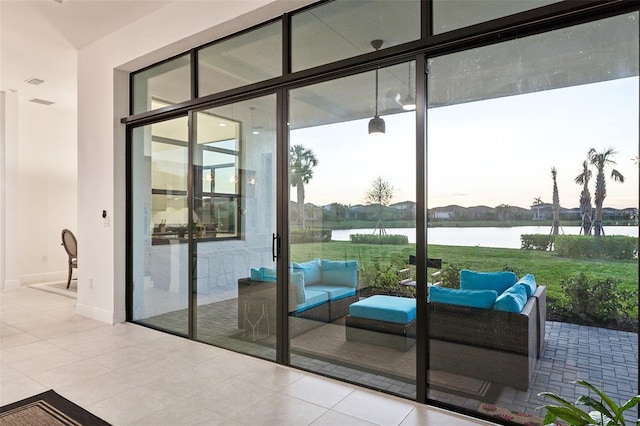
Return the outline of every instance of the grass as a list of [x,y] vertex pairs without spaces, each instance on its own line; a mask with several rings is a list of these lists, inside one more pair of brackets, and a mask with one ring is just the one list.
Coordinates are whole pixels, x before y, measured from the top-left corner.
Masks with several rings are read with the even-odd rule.
[[[428,250],[428,257],[443,259],[444,266],[452,264],[458,267],[484,271],[504,270],[507,266],[519,271],[519,276],[529,273],[534,275],[538,284],[547,286],[547,294],[549,299],[558,299],[563,297],[561,285],[562,279],[583,272],[588,275],[599,278],[611,278],[620,282],[622,287],[634,291],[638,291],[638,260],[628,260],[574,259],[560,257],[552,252],[536,251],[517,249],[429,245]],[[328,243],[308,243],[292,245],[292,261],[304,261],[316,257],[328,259],[354,259],[362,263],[377,261],[389,262],[391,267],[401,267],[406,264],[409,254],[415,254],[415,244],[401,246],[354,244],[347,242],[332,241]]]

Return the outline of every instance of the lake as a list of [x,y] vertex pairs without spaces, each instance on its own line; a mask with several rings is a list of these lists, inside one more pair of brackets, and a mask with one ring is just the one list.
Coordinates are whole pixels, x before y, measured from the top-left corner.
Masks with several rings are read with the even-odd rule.
[[[428,228],[428,244],[463,246],[474,246],[504,248],[521,248],[520,235],[525,234],[549,234],[551,226],[517,226],[515,227],[440,227]],[[620,235],[638,237],[638,226],[605,226],[604,230],[606,235]],[[332,230],[332,241],[349,241],[349,234],[373,234],[373,228],[364,229]],[[416,243],[415,228],[389,228],[387,234],[396,234],[407,235],[410,243]],[[572,235],[579,235],[580,226],[562,226],[559,234]]]

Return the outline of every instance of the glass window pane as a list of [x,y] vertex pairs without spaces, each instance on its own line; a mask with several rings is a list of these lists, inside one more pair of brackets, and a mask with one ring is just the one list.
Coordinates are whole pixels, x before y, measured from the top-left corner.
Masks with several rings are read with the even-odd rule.
[[[572,402],[586,390],[573,382],[581,378],[606,391],[618,405],[638,394],[638,260],[634,252],[638,246],[639,143],[638,12],[431,59],[429,63],[428,158],[428,257],[442,258],[445,289],[429,289],[429,398],[489,415],[514,412],[523,413],[533,423],[542,423],[545,412],[536,408],[553,400],[537,398],[538,392],[551,391]],[[452,373],[462,383],[486,386],[486,393],[460,397],[455,389],[442,385],[442,377]],[[478,293],[462,307],[452,305],[461,302],[459,289],[490,289],[496,291],[486,304],[479,304]],[[465,270],[499,273],[504,280],[500,286],[494,274],[490,283],[480,283]],[[512,284],[526,277],[537,284],[531,288]],[[505,301],[521,300],[507,307]]]
[[337,0],[313,8],[292,16],[292,68],[294,72],[367,53],[372,52],[371,41],[378,39],[384,42],[381,48],[387,48],[420,38],[420,1],[416,0],[390,1],[370,0],[361,1]]
[[198,92],[199,96],[203,96],[262,81],[282,75],[282,26],[280,21],[214,44],[198,51],[198,59],[199,85]]
[[[200,224],[204,225],[203,234],[194,240],[197,305],[194,312],[196,323],[195,335],[198,340],[271,360],[275,360],[276,322],[276,264],[271,254],[272,236],[276,229],[276,95],[262,97],[197,112],[196,119],[199,151],[194,152],[194,163],[202,165],[206,175],[213,173],[211,181],[203,180],[203,189],[195,188],[194,204]],[[260,270],[269,272],[269,278],[261,279]],[[256,135],[252,130],[261,126],[261,131]]]
[[133,104],[133,109],[132,114],[136,114],[152,110],[161,107],[179,103],[191,99],[191,88],[190,55],[186,54],[173,59],[159,64],[140,72],[133,74],[132,90]]
[[473,25],[522,12],[561,1],[561,0],[486,0],[479,1],[460,0],[433,0],[433,28],[434,34],[439,34]]
[[[414,285],[403,285],[396,271],[406,269],[411,254],[415,254],[416,160],[415,111],[405,110],[400,102],[413,97],[415,90],[409,75],[416,70],[413,62],[379,69],[378,119],[385,123],[385,135],[369,135],[369,127],[376,110],[376,70],[297,89],[290,91],[289,222],[290,260],[294,262],[289,275],[289,315],[291,364],[340,378],[347,376],[350,381],[415,399],[416,350],[415,341],[415,312]],[[384,327],[363,329],[361,321],[351,322],[349,315],[350,306],[361,300],[381,300],[380,307],[391,305],[396,300],[409,310],[406,321],[391,325],[394,334],[386,333]]]
[[188,130],[186,117],[174,119],[134,129],[131,143],[132,161],[132,210],[133,257],[132,261],[133,279],[133,319],[142,323],[183,335],[187,335],[188,317],[187,309],[188,303],[188,266],[187,257],[188,253],[185,235],[185,228],[188,221],[187,184],[188,161]]

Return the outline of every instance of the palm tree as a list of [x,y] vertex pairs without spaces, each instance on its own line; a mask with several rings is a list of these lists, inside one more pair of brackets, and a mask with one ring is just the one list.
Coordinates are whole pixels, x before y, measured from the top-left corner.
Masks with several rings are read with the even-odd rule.
[[290,148],[289,166],[290,174],[290,185],[296,188],[297,192],[297,198],[299,218],[299,224],[303,230],[305,227],[305,219],[304,202],[305,196],[304,185],[309,183],[313,176],[313,168],[318,165],[318,161],[315,157],[312,150],[307,149],[302,145],[295,145]]
[[592,176],[592,172],[589,168],[589,163],[586,159],[583,163],[583,170],[575,179],[575,183],[583,186],[580,196],[580,208],[582,220],[582,225],[581,232],[585,235],[590,235],[591,231],[592,215],[592,211],[591,196],[588,187],[589,182]]
[[558,190],[557,183],[557,171],[555,167],[552,167],[551,171],[553,182],[553,220],[551,232],[552,235],[558,235],[560,226],[559,217],[559,209],[560,207]]
[[[597,173],[596,178],[595,201],[594,235],[597,237],[604,233],[602,225],[603,209],[603,203],[606,196],[606,184],[604,170],[605,166],[617,164],[610,158],[617,153],[614,148],[611,147],[602,152],[598,152],[593,148],[590,149],[588,153],[588,159],[592,165],[596,167]],[[611,174],[611,178],[615,181],[619,181],[620,183],[624,183],[625,179],[621,173],[615,169],[612,169]]]
[[534,213],[533,220],[539,220],[540,218],[540,207],[543,203],[541,197],[535,197],[534,200],[533,205],[535,209]]

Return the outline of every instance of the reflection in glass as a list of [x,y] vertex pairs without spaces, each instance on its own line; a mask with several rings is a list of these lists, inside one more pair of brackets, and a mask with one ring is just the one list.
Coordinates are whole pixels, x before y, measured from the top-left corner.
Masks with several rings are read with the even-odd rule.
[[[196,235],[194,251],[196,267],[194,281],[196,289],[197,305],[194,313],[195,333],[198,340],[269,359],[275,359],[276,309],[275,263],[271,255],[271,240],[276,228],[275,221],[276,198],[275,194],[276,100],[275,95],[271,95],[198,112],[195,117],[197,138],[193,162],[199,176],[194,189],[194,220],[204,228],[201,236]],[[259,123],[261,130],[257,135],[252,131]]]
[[132,81],[132,101],[133,109],[132,114],[136,114],[152,110],[160,107],[174,104],[191,99],[191,92],[190,88],[191,76],[190,58],[189,53],[176,58],[166,61],[147,69],[133,74]]
[[187,247],[185,236],[185,228],[188,221],[187,184],[187,117],[182,117],[134,129],[131,145],[132,159],[132,192],[133,292],[133,320],[175,333],[186,335],[188,330],[188,285]]
[[282,75],[282,24],[278,21],[211,45],[198,51],[198,69],[199,75],[198,86],[198,96],[203,96],[262,81]]
[[507,16],[559,2],[561,0],[530,0],[524,1],[502,0],[487,0],[479,1],[457,0],[433,0],[433,20],[434,34],[439,34]]
[[[415,399],[416,352],[414,287],[400,284],[401,279],[395,272],[405,268],[415,248],[396,228],[405,227],[415,243],[416,168],[415,163],[415,112],[404,110],[396,98],[416,93],[408,77],[414,62],[379,69],[380,115],[386,123],[386,132],[380,139],[371,139],[367,124],[375,112],[375,71],[368,72],[297,89],[290,91],[289,222],[290,259],[289,282],[289,327],[292,365],[342,378],[347,376],[350,381]],[[357,315],[352,306],[374,302],[385,311],[400,310],[392,321],[385,316],[372,319]],[[342,241],[332,238],[331,228],[354,227],[350,232],[353,241]],[[382,243],[396,239],[397,245]]]
[[370,42],[377,39],[384,40],[384,49],[420,38],[420,0],[389,1],[367,0],[359,1],[337,0],[325,3],[292,16],[292,68],[294,72],[374,51]]
[[[487,414],[515,411],[530,416],[543,416],[537,394],[544,391],[558,392],[569,401],[574,400],[583,392],[571,382],[580,378],[611,391],[615,401],[622,402],[637,394],[638,263],[631,250],[607,249],[606,258],[596,248],[600,244],[638,245],[638,165],[632,160],[638,156],[638,13],[634,13],[529,37],[431,59],[429,63],[428,157],[428,256],[442,258],[446,288],[430,288],[428,305],[429,355],[429,398]],[[596,211],[597,164],[589,159],[589,151],[604,152],[610,147],[615,148],[607,172],[605,236],[598,237],[581,226],[585,217]],[[451,386],[442,386],[443,375],[468,388],[463,396]],[[585,159],[594,176],[586,186],[575,178],[583,173]],[[585,187],[593,199],[592,207],[581,208]],[[624,183],[609,178],[613,168],[626,177]],[[605,374],[600,356],[610,351],[617,355],[607,358]],[[559,233],[553,236],[554,220],[559,218]],[[501,235],[512,239],[503,243]]]

